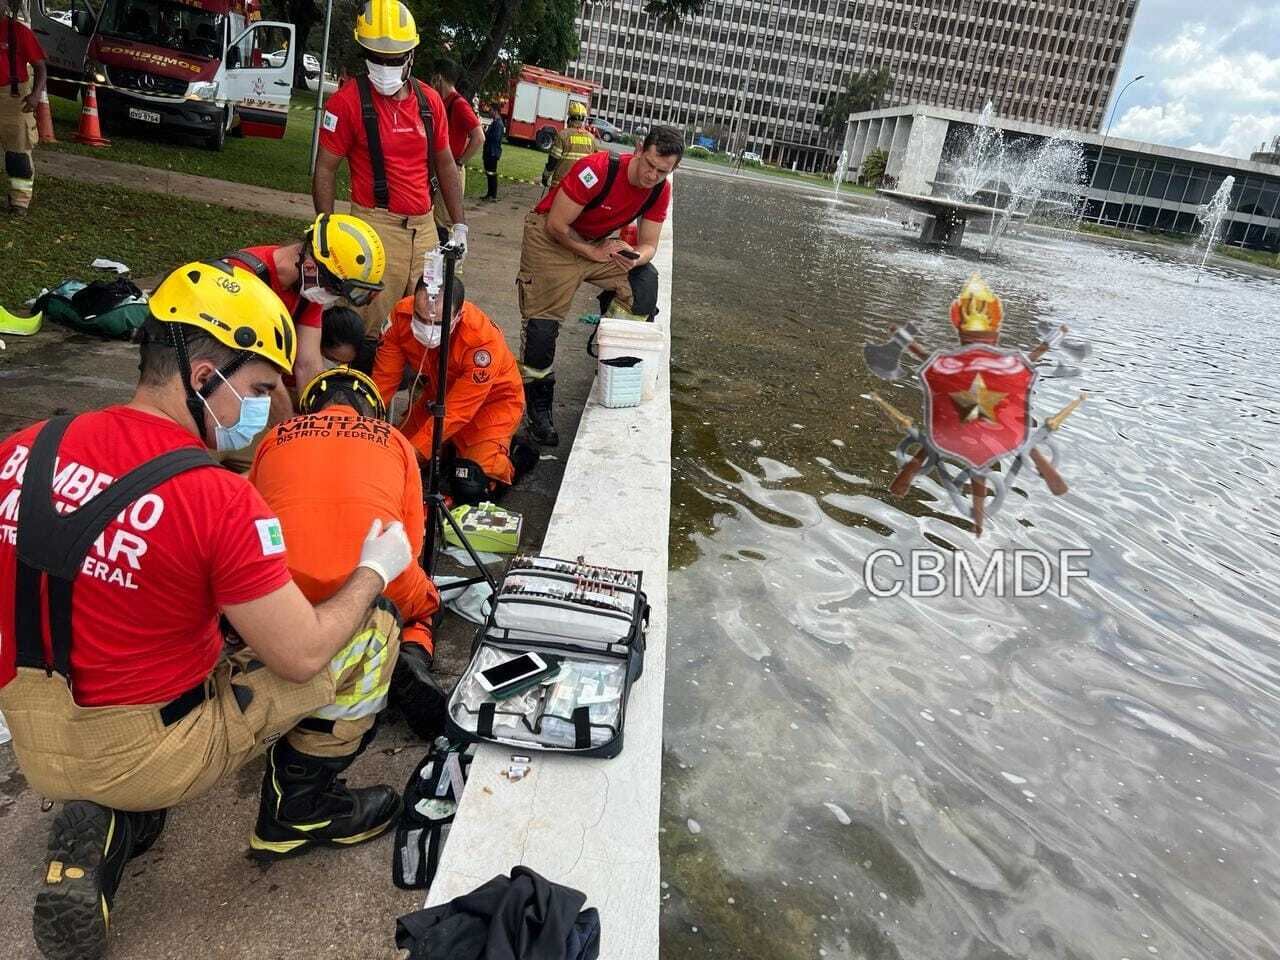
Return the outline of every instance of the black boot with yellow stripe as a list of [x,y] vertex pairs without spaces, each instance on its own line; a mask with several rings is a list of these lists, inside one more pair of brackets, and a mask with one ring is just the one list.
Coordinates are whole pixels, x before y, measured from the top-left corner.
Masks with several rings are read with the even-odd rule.
[[250,840],[251,855],[258,860],[273,860],[301,854],[317,845],[350,846],[376,838],[394,824],[400,812],[400,797],[394,789],[384,785],[355,789],[348,788],[338,776],[356,757],[323,758],[302,754],[281,739],[268,751],[258,818]]
[[36,898],[33,917],[33,935],[40,953],[49,960],[96,960],[105,954],[111,907],[126,863],[134,849],[135,831],[142,825],[138,814],[125,814],[88,801],[67,801],[55,819],[50,832],[49,855],[42,887]]

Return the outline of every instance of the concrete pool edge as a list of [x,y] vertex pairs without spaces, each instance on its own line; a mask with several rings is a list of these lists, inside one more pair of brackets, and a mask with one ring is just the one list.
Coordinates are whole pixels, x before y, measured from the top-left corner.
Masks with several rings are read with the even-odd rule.
[[668,216],[654,261],[661,279],[657,323],[666,339],[654,398],[634,408],[608,409],[599,404],[597,383],[587,400],[542,549],[543,554],[641,570],[651,612],[643,677],[635,684],[629,701],[623,753],[613,760],[591,760],[534,753],[531,773],[513,784],[500,776],[513,750],[481,744],[426,904],[441,904],[522,863],[554,881],[582,890],[601,914],[602,936],[611,960],[654,960],[658,954],[660,864],[658,850],[663,711],[667,628],[667,588],[671,469],[670,342],[673,222]]

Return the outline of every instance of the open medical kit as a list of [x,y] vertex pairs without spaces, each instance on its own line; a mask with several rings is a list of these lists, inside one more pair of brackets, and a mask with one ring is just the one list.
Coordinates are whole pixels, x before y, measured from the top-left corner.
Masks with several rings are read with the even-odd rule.
[[[491,612],[474,640],[471,660],[449,698],[446,733],[455,740],[495,742],[519,748],[607,758],[621,753],[627,701],[631,686],[642,674],[648,606],[641,584],[642,573],[546,557],[514,556],[492,599]],[[509,662],[532,659],[556,669],[538,669],[534,682],[513,695],[508,687],[498,685]]]

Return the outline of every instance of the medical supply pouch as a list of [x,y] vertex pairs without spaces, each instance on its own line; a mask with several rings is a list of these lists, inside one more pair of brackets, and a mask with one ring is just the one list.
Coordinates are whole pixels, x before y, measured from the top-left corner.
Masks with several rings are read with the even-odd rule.
[[[459,740],[496,742],[519,748],[610,758],[621,752],[629,688],[642,674],[648,608],[639,573],[544,557],[519,556],[513,559],[493,598],[491,614],[475,640],[472,658],[450,697],[446,725],[448,735]],[[480,682],[477,674],[529,652],[561,659],[560,670],[517,696],[496,699]]]
[[393,858],[393,883],[401,889],[424,889],[429,887],[433,879],[461,797],[472,759],[464,747],[453,744],[443,737],[437,739],[432,749],[417,766],[407,782],[403,797],[403,809],[397,826]]

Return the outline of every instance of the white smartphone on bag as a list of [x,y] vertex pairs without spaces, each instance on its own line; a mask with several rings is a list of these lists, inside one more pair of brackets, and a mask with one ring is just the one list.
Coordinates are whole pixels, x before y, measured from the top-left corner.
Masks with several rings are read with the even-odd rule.
[[529,652],[475,674],[478,683],[487,692],[492,693],[544,674],[548,671],[548,663],[535,653]]

